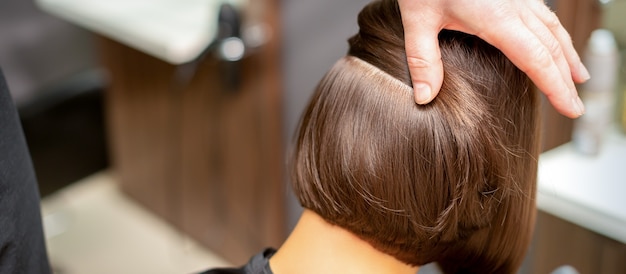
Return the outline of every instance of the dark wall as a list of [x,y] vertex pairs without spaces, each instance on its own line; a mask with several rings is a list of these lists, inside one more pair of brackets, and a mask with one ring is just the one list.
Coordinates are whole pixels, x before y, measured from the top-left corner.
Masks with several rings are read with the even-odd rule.
[[5,74],[13,99],[18,107],[23,127],[40,186],[40,191],[45,195],[104,168],[108,165],[102,108],[102,92],[105,85],[104,74],[99,69],[93,34],[85,30],[47,14],[40,10],[32,0],[1,0],[0,5],[0,64]]
[[61,85],[79,73],[96,67],[96,57],[94,47],[93,35],[86,31],[61,20],[46,14],[37,7],[33,0],[1,0],[0,5],[0,65],[3,69],[13,97],[19,107],[56,86]]

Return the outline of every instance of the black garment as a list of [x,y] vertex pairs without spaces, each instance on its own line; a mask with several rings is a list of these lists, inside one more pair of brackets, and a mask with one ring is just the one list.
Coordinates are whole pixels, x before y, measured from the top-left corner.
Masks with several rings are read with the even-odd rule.
[[273,273],[269,265],[269,259],[275,254],[276,250],[269,248],[251,258],[248,263],[240,268],[227,268],[213,269],[206,271],[200,274],[273,274]]
[[19,273],[51,273],[46,252],[40,209],[40,200],[36,177],[18,116],[3,75],[0,70],[0,274],[8,273],[12,274]]

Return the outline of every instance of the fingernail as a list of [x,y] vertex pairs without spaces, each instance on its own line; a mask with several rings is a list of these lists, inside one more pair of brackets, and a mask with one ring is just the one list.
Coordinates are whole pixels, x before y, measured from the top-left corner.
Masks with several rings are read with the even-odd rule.
[[431,98],[431,89],[429,85],[425,83],[416,83],[415,85],[414,83],[415,95],[415,102],[418,104],[425,104],[429,102]]
[[579,73],[580,75],[583,79],[583,81],[586,81],[590,79],[591,77],[588,71],[582,62],[581,64],[580,62],[579,67]]
[[572,105],[575,110],[577,115],[580,116],[582,116],[585,112],[585,108],[583,103],[579,96],[574,96],[576,97],[572,98]]

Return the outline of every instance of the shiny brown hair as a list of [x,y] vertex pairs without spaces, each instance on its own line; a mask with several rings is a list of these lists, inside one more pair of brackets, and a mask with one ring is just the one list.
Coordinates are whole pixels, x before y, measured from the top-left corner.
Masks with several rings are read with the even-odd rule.
[[303,206],[315,212],[330,223],[343,227],[380,250],[414,266],[436,261],[445,273],[514,273],[521,263],[529,243],[535,218],[535,191],[538,149],[538,103],[535,90],[528,78],[499,51],[475,36],[449,31],[441,32],[439,38],[445,75],[440,93],[430,104],[415,105],[404,49],[403,28],[396,0],[384,0],[371,3],[358,16],[359,32],[349,40],[350,48],[347,56],[339,60],[321,80],[301,120],[292,161],[292,179],[296,195]]

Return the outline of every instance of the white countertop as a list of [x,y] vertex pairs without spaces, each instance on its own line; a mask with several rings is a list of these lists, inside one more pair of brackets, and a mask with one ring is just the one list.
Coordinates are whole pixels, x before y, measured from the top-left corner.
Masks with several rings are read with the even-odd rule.
[[69,21],[84,28],[122,43],[173,64],[181,64],[195,59],[215,38],[217,31],[217,22],[219,8],[222,3],[230,3],[236,6],[242,5],[248,0],[35,0],[39,7],[47,12]]
[[587,156],[577,152],[571,142],[541,154],[539,162],[538,197],[537,201],[539,209],[610,238],[626,244],[626,135],[613,128],[605,138],[599,154],[595,156]]

